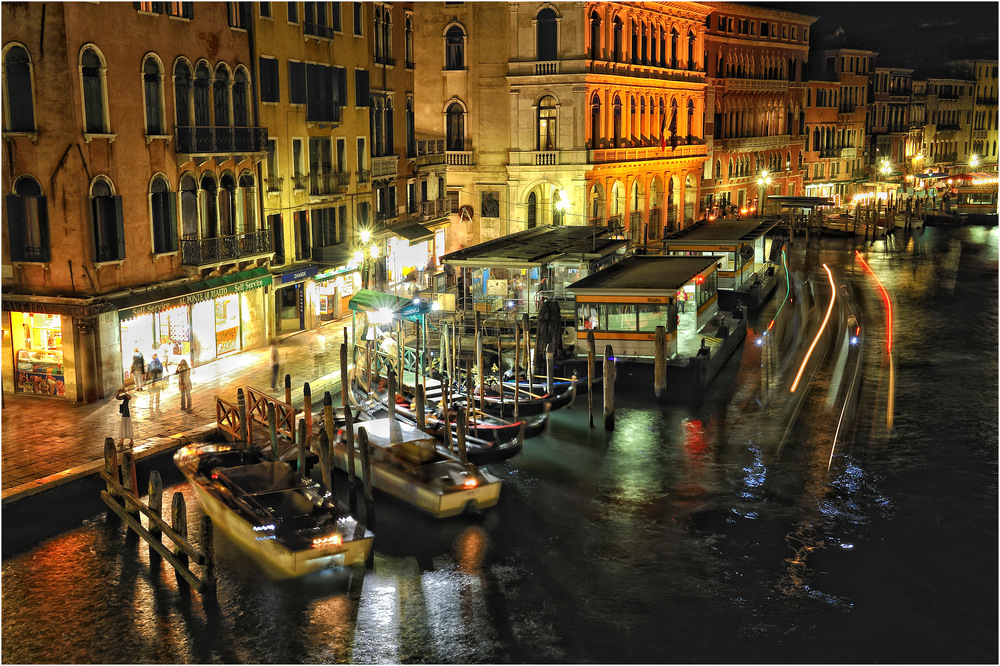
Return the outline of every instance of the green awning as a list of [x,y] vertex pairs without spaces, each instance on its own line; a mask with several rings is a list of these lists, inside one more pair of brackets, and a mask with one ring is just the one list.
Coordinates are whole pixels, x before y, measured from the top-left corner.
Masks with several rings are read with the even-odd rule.
[[178,305],[195,303],[229,294],[257,289],[272,283],[271,273],[266,268],[260,267],[251,270],[223,276],[209,278],[200,281],[156,289],[112,299],[111,303],[119,312],[119,318],[123,320],[137,316],[163,310]]
[[387,307],[392,311],[394,316],[409,318],[424,314],[431,311],[433,303],[430,299],[423,299],[418,303],[410,299],[366,289],[362,289],[354,294],[349,301],[349,309],[357,311],[375,312]]

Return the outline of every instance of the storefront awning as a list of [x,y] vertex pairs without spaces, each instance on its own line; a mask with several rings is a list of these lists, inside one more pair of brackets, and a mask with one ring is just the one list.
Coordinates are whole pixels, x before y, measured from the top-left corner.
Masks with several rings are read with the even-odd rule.
[[391,229],[392,233],[408,240],[411,245],[415,243],[427,240],[433,237],[433,232],[425,226],[419,223],[414,223],[399,228]]
[[412,300],[394,295],[365,289],[361,289],[349,300],[349,309],[357,311],[376,312],[385,308],[389,308],[395,317],[412,317],[430,312],[433,304],[430,299],[422,299],[419,303]]
[[266,268],[261,267],[251,270],[223,276],[208,278],[204,280],[131,294],[110,300],[112,304],[119,312],[119,318],[122,320],[166,309],[178,305],[195,303],[233,293],[248,291],[272,284],[272,276]]

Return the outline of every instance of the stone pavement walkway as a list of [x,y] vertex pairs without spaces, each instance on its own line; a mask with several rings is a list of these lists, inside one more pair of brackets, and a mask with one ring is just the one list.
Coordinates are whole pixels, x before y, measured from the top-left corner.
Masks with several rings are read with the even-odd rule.
[[[268,347],[236,353],[192,370],[192,411],[182,412],[176,377],[166,375],[161,388],[132,391],[131,414],[135,439],[135,454],[140,458],[198,439],[214,428],[216,422],[215,395],[236,405],[238,388],[249,385],[284,400],[284,374],[291,375],[292,404],[301,409],[304,382],[309,382],[314,409],[321,408],[324,390],[336,395],[340,388],[340,346],[344,339],[343,328],[350,325],[350,317],[338,321],[326,322],[316,330],[296,333],[280,339],[278,347],[282,359],[278,390],[270,393],[271,367]],[[2,421],[0,484],[3,505],[81,476],[95,473],[103,467],[104,439],[109,436],[117,441],[120,421],[119,401],[113,396],[89,405],[30,395],[5,393]]]

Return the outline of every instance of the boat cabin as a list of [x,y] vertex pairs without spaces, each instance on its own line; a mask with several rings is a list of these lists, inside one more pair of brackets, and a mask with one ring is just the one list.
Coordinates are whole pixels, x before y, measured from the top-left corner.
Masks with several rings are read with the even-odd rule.
[[691,343],[696,354],[698,335],[718,312],[717,272],[722,256],[676,256],[634,255],[568,286],[575,298],[577,354],[586,351],[587,332],[594,331],[597,355],[602,356],[606,345],[611,344],[616,357],[655,357],[655,334],[657,326],[665,326],[667,341],[667,358],[679,353],[687,353]]

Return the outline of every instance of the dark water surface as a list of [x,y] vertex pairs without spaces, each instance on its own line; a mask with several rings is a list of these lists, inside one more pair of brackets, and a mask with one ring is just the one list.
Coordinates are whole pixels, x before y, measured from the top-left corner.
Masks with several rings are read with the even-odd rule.
[[[168,567],[151,573],[145,547],[127,546],[120,530],[107,528],[101,515],[4,560],[2,571],[2,661],[78,663],[223,662],[257,663],[848,662],[997,662],[997,512],[998,352],[997,230],[973,228],[927,230],[870,248],[865,258],[893,300],[892,355],[888,351],[887,309],[875,281],[855,259],[851,241],[796,239],[788,258],[796,281],[771,341],[758,349],[755,341],[784,299],[783,287],[752,322],[745,347],[717,379],[712,396],[696,403],[657,403],[645,388],[619,387],[616,430],[605,432],[597,397],[596,429],[588,426],[586,399],[552,416],[549,434],[528,441],[523,455],[491,469],[504,480],[500,504],[478,522],[464,518],[436,522],[393,500],[378,497],[375,570],[272,583],[223,536],[218,537],[218,601],[186,593]],[[863,327],[860,347],[848,348],[831,331],[818,346],[803,386],[792,395],[788,387],[829,301],[826,262]],[[190,526],[201,516],[195,496],[182,484],[188,503]],[[848,381],[860,358],[859,382]]]

